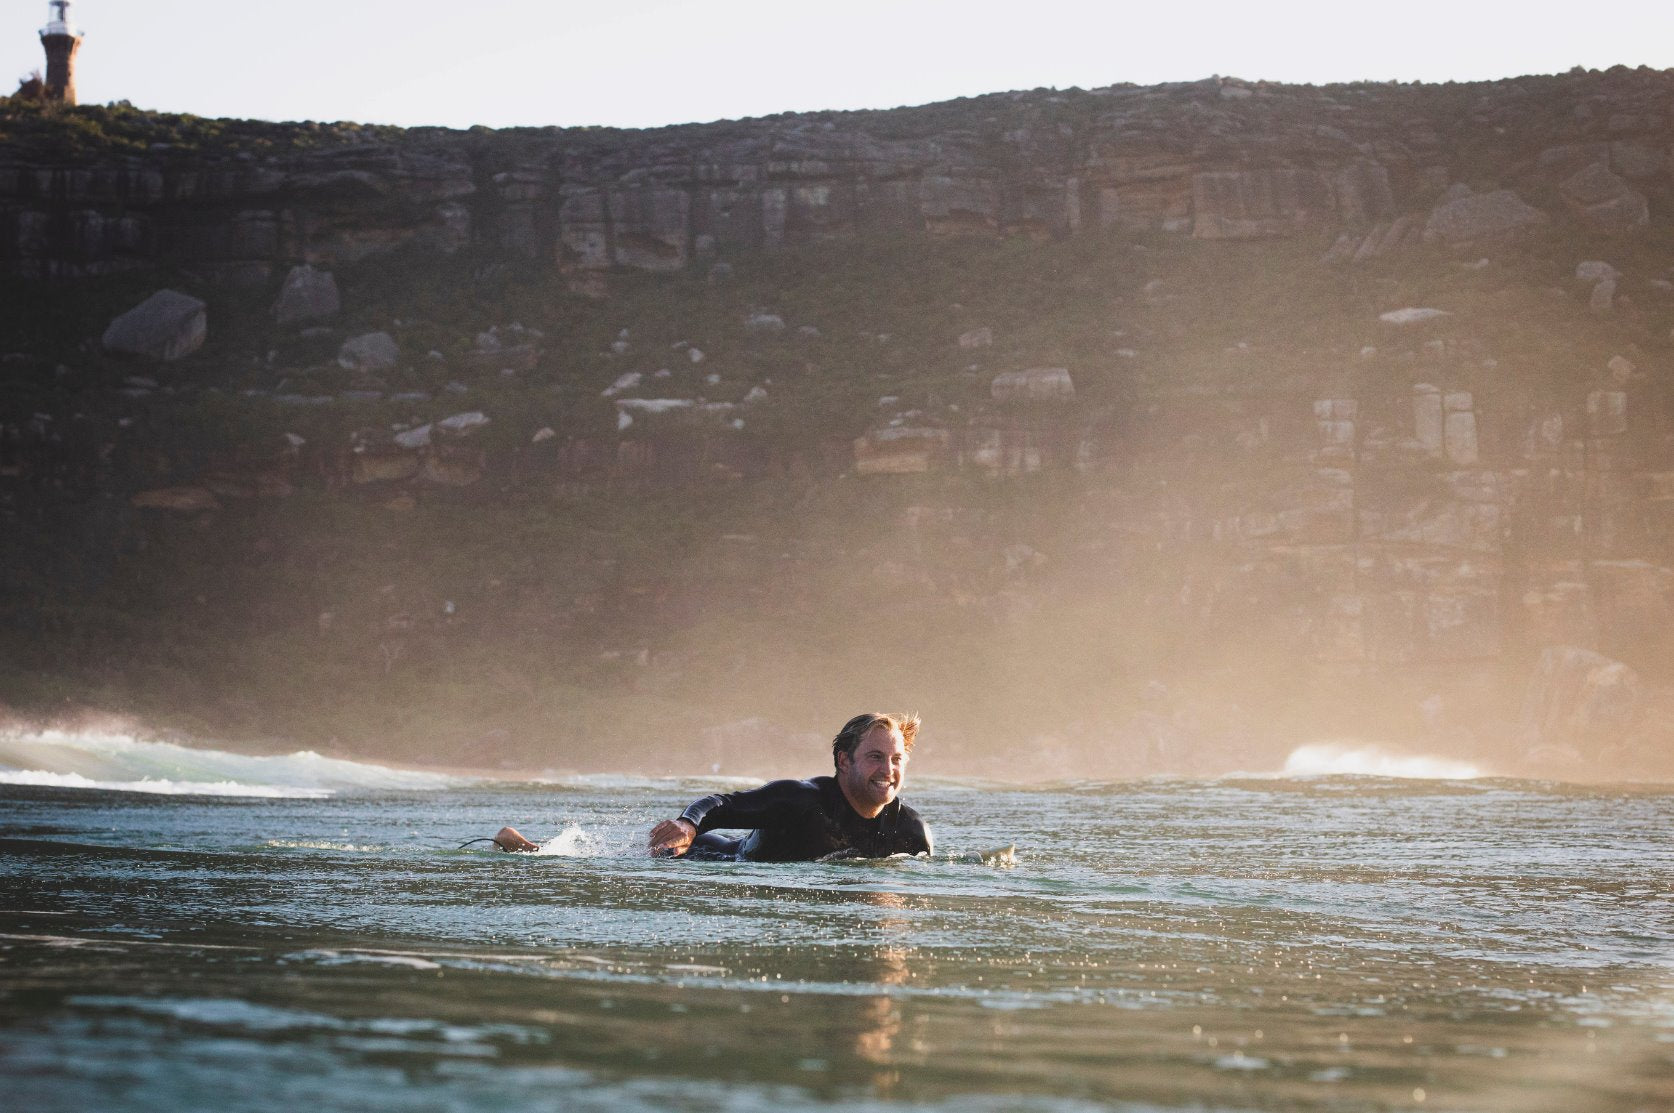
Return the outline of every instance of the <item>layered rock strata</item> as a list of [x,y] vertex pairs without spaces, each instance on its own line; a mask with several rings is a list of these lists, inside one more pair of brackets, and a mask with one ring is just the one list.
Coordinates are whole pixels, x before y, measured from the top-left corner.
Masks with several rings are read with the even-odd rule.
[[1633,234],[1670,189],[1669,73],[1617,70],[1464,85],[1285,86],[1220,79],[1174,85],[1004,94],[890,112],[814,113],[633,132],[581,129],[452,132],[434,128],[277,156],[262,150],[90,149],[71,157],[17,147],[0,157],[0,267],[19,276],[74,276],[164,265],[192,267],[223,281],[270,282],[296,264],[338,265],[403,246],[537,260],[581,272],[616,267],[672,271],[713,257],[829,238],[900,233],[1068,236],[1115,228],[1216,239],[1348,234],[1362,258],[1424,239],[1454,242],[1516,230],[1566,206],[1581,221],[1617,234]]

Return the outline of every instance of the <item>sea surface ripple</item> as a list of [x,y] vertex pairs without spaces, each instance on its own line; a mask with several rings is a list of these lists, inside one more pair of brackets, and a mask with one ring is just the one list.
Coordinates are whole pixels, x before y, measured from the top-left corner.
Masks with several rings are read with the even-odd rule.
[[[936,858],[780,865],[667,862],[642,855],[645,830],[717,782],[666,778],[557,778],[547,784],[388,777],[313,764],[330,786],[243,764],[251,794],[80,787],[60,782],[0,783],[0,1058],[15,1109],[251,1109],[981,1109],[1658,1110],[1674,1108],[1674,788],[1349,776],[1012,785],[916,780],[907,795],[936,831]],[[458,847],[509,822],[549,842],[543,854],[515,855]]]

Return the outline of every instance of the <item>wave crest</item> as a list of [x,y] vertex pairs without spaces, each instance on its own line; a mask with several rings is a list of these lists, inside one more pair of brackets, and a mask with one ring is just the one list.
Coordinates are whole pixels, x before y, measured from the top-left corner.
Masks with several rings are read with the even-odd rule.
[[1477,779],[1488,775],[1476,766],[1469,763],[1436,756],[1393,752],[1374,743],[1308,743],[1298,747],[1288,756],[1282,771],[1283,776],[1357,775],[1406,779],[1451,780]]
[[470,782],[465,778],[328,757],[306,750],[280,755],[250,755],[142,739],[119,731],[0,731],[0,784],[178,795],[321,798],[343,791],[438,790]]

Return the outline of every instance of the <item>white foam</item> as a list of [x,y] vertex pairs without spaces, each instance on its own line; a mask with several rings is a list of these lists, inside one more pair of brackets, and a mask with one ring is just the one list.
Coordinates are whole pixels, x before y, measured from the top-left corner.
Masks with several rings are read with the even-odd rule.
[[1285,776],[1358,775],[1411,779],[1448,780],[1467,780],[1488,775],[1471,763],[1436,756],[1393,752],[1375,744],[1334,742],[1308,744],[1297,747],[1287,758],[1282,772]]
[[566,827],[556,836],[540,846],[535,854],[568,857],[590,857],[598,855],[600,851],[598,840],[577,825],[572,823]]
[[257,756],[142,739],[115,731],[0,732],[0,783],[175,795],[204,795],[283,798],[320,798],[346,790],[437,790],[470,782],[464,778],[328,757],[306,750],[283,755]]
[[229,781],[213,782],[184,782],[146,778],[136,781],[100,781],[75,773],[57,773],[35,770],[0,771],[0,784],[133,792],[164,795],[190,795],[275,798],[325,798],[334,794],[330,789],[304,789],[249,785]]

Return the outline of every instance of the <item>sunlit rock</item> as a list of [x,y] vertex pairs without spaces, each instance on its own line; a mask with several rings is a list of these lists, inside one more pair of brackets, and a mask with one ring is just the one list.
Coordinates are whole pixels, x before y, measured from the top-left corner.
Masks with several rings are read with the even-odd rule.
[[1427,307],[1407,307],[1380,314],[1379,319],[1383,323],[1396,326],[1405,326],[1438,320],[1453,315],[1448,311]]
[[1646,198],[1601,162],[1595,162],[1560,183],[1558,192],[1574,214],[1588,227],[1595,231],[1613,235],[1627,234],[1645,228],[1649,222],[1649,212]]
[[417,449],[427,447],[431,444],[433,426],[428,423],[415,428],[396,433],[392,439],[397,446],[404,449]]
[[1618,279],[1614,277],[1605,277],[1594,285],[1589,297],[1588,309],[1595,314],[1607,314],[1613,311]]
[[1358,403],[1355,399],[1321,399],[1314,402],[1313,411],[1321,445],[1325,451],[1352,454],[1356,439]]
[[948,456],[950,437],[946,429],[916,426],[889,426],[871,431],[854,441],[854,461],[856,473],[863,475],[884,474],[906,474],[927,472],[943,464]]
[[1472,396],[1469,392],[1450,392],[1443,397],[1444,416],[1444,451],[1450,461],[1458,467],[1469,467],[1475,465],[1478,460],[1477,429]]
[[1002,373],[994,378],[991,384],[991,397],[998,402],[1066,401],[1073,400],[1075,393],[1070,373],[1066,368],[1032,368],[1019,371]]
[[1445,430],[1443,398],[1439,389],[1432,385],[1420,383],[1412,387],[1412,402],[1415,439],[1424,451],[1437,454],[1443,450]]
[[1543,651],[1526,686],[1520,716],[1526,756],[1537,760],[1543,748],[1571,748],[1584,756],[1596,754],[1602,747],[1620,738],[1634,725],[1641,707],[1641,684],[1638,674],[1630,666],[1581,647],[1552,645]]
[[480,411],[471,411],[452,415],[435,423],[438,430],[454,436],[462,437],[490,423],[490,419]]
[[1619,390],[1593,390],[1587,396],[1587,412],[1590,435],[1597,437],[1617,436],[1627,432],[1627,415],[1628,397],[1626,392]]

